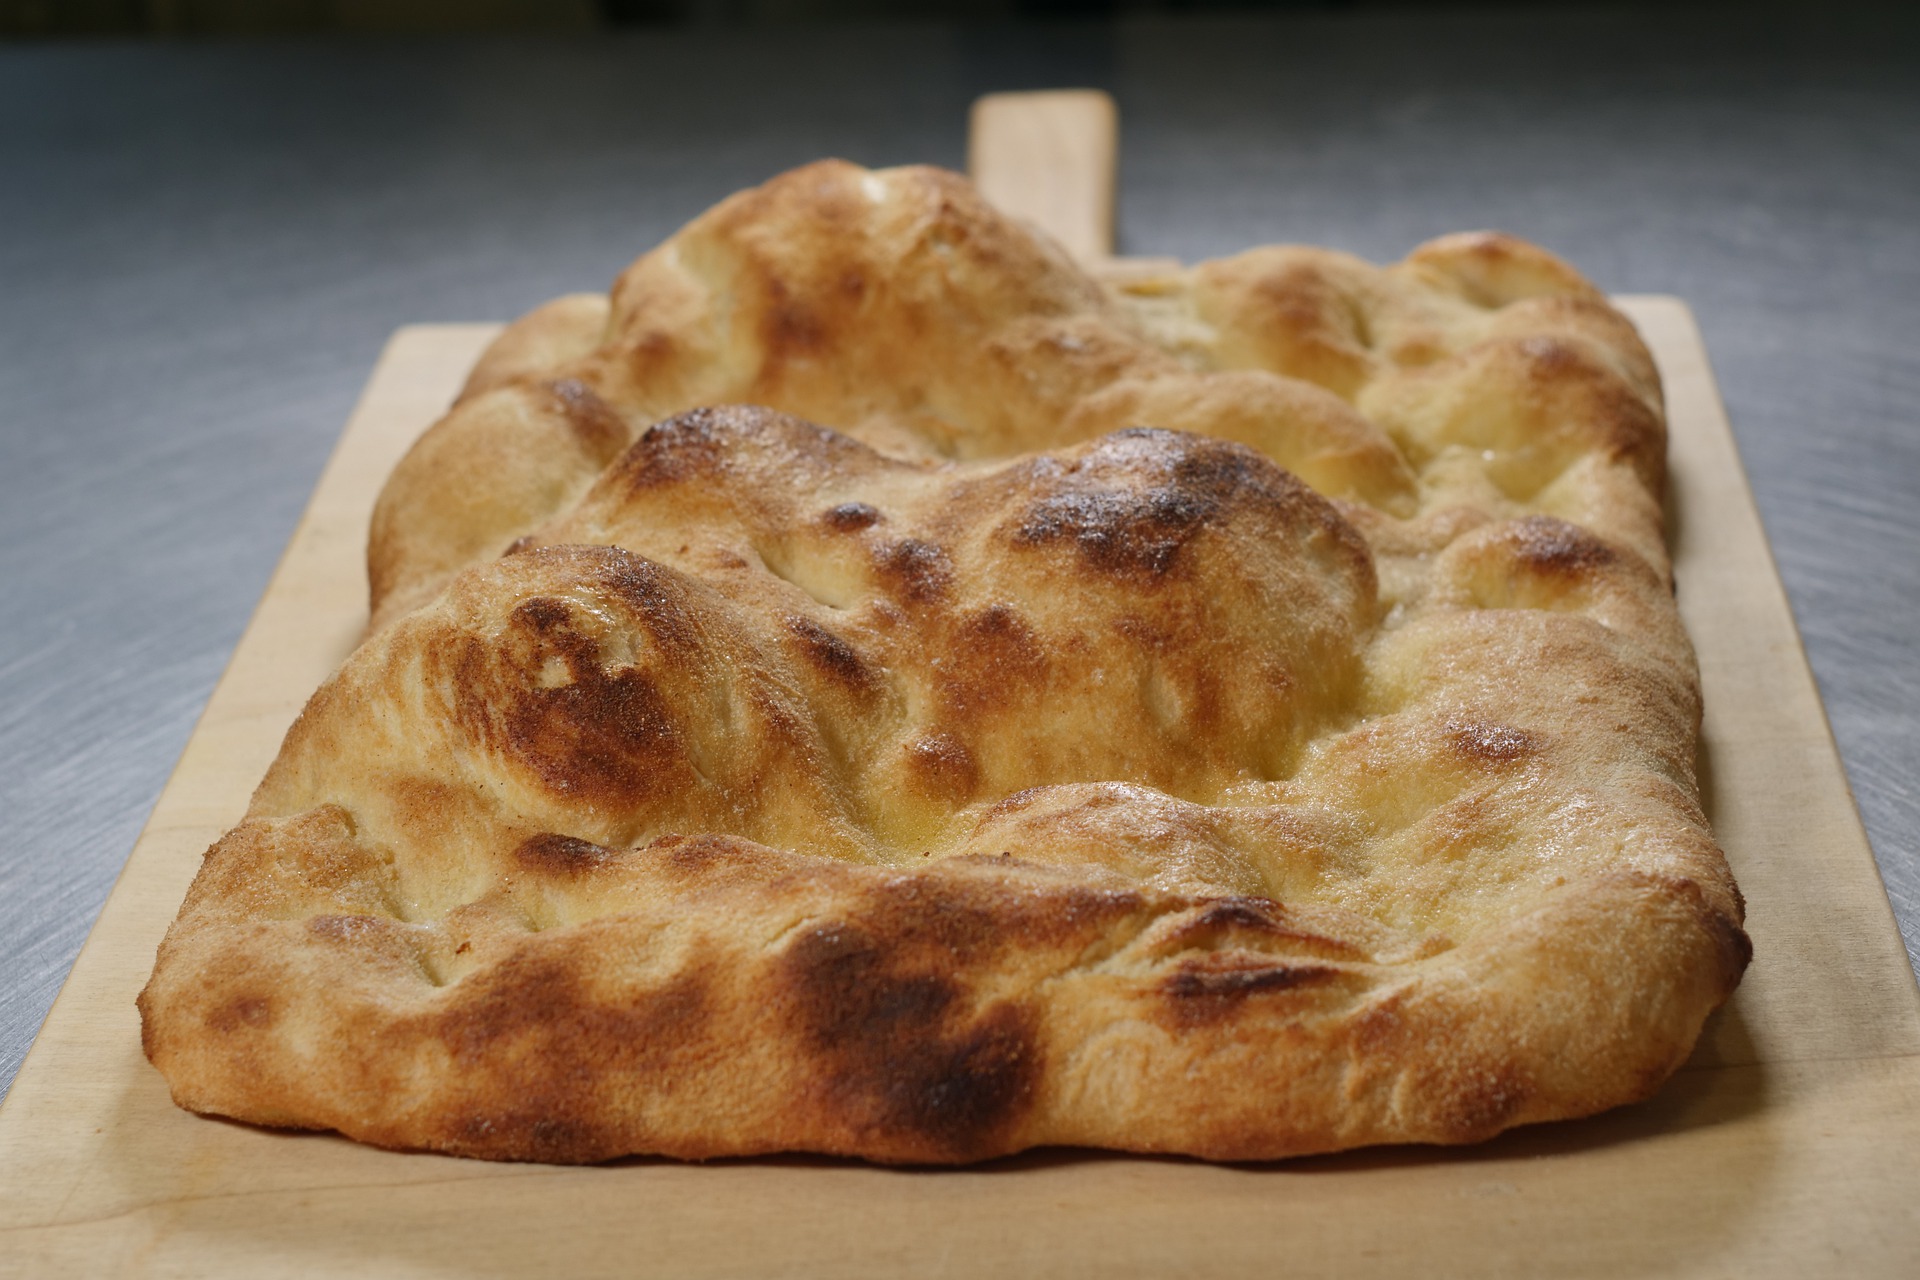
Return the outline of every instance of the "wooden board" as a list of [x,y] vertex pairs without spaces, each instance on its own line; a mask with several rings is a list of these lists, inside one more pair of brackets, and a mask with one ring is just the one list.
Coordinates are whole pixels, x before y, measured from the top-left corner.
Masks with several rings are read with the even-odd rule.
[[364,620],[363,537],[376,488],[410,439],[442,409],[493,326],[408,327],[391,342],[285,556],[0,1115],[0,1274],[213,1276],[830,1275],[1696,1275],[1912,1274],[1920,1244],[1920,1001],[1816,696],[1692,319],[1678,299],[1622,299],[1660,358],[1672,411],[1674,537],[1683,611],[1701,652],[1708,712],[1703,756],[1710,811],[1748,898],[1756,959],[1736,997],[1712,1022],[1694,1059],[1653,1102],[1591,1120],[1523,1130],[1471,1150],[1387,1149],[1253,1167],[1048,1151],[958,1171],[901,1171],[805,1157],[692,1166],[643,1159],[588,1169],[501,1165],[371,1150],[332,1136],[268,1132],[180,1113],[141,1054],[133,1001],[204,848],[238,817],[302,700],[347,652]]

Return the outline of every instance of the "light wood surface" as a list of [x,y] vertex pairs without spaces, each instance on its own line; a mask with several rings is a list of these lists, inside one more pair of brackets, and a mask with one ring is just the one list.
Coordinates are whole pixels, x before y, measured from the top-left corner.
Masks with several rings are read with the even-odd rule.
[[141,1054],[133,1000],[205,847],[237,818],[303,699],[347,653],[364,619],[363,537],[374,494],[396,457],[447,401],[493,326],[424,326],[400,330],[385,353],[300,527],[0,1115],[0,1275],[315,1276],[1104,1275],[1908,1275],[1920,1253],[1920,1001],[1847,790],[1692,319],[1677,299],[1623,299],[1660,358],[1672,414],[1674,544],[1683,612],[1701,653],[1708,713],[1703,753],[1710,811],[1747,897],[1757,958],[1733,1001],[1714,1018],[1693,1060],[1653,1102],[1588,1121],[1523,1130],[1471,1150],[1388,1149],[1254,1167],[1047,1151],[962,1171],[891,1170],[805,1157],[692,1166],[644,1160],[586,1169],[502,1165],[375,1151],[329,1135],[270,1132],[181,1113]]
[[1094,89],[989,94],[974,101],[969,124],[968,173],[985,198],[1002,210],[1044,228],[1075,257],[1089,262],[1108,258],[1113,253],[1118,116],[1111,96]]

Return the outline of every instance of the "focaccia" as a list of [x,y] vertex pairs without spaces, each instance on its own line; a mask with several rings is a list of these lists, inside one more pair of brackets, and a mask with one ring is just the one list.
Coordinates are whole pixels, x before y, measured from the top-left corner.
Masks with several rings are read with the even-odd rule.
[[1333,252],[1284,246],[1104,285],[948,173],[825,162],[727,200],[632,265],[607,297],[562,298],[507,329],[387,483],[372,524],[368,638],[303,710],[244,819],[209,851],[141,999],[146,1051],[185,1108],[273,1125],[332,1129],[380,1145],[549,1161],[821,1151],[888,1161],[959,1162],[1055,1143],[1249,1160],[1386,1142],[1455,1143],[1645,1098],[1677,1067],[1748,961],[1741,900],[1698,802],[1698,672],[1675,608],[1660,515],[1666,438],[1657,373],[1632,327],[1574,270],[1540,249],[1494,233],[1441,238],[1385,270]]

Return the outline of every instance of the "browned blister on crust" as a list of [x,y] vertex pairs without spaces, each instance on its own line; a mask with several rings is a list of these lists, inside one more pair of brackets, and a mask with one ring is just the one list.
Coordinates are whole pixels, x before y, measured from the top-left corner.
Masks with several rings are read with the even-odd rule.
[[268,1124],[333,1129],[379,1145],[551,1162],[809,1150],[904,1162],[966,1162],[1050,1143],[1252,1160],[1383,1142],[1459,1142],[1642,1099],[1674,1070],[1748,961],[1740,900],[1697,798],[1698,675],[1675,609],[1659,514],[1666,438],[1657,374],[1633,330],[1575,271],[1537,248],[1493,233],[1447,237],[1384,269],[1320,249],[1274,248],[1106,288],[946,174],[823,163],[730,199],[633,265],[607,298],[563,298],[508,329],[382,493],[370,550],[374,627],[298,719],[243,822],[211,849],[141,998],[146,1049],[184,1107]]

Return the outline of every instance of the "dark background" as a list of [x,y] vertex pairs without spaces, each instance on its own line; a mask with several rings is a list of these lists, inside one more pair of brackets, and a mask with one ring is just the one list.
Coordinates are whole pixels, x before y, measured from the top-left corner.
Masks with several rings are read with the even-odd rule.
[[[335,31],[412,32],[609,29],[618,27],[896,20],[976,23],[1224,15],[1238,16],[1468,10],[1522,12],[1571,8],[1548,0],[0,0],[0,35],[190,34]],[[1643,0],[1611,7],[1657,12],[1717,10],[1734,22],[1783,11],[1819,15],[1843,9],[1894,11],[1912,6],[1884,0]]]
[[[269,37],[210,35],[239,4],[1,3],[0,146],[0,1084],[11,1079],[267,579],[361,385],[390,330],[413,321],[506,319],[561,291],[603,288],[626,262],[723,195],[826,153],[870,163],[962,163],[966,106],[986,90],[1093,85],[1113,91],[1122,109],[1121,250],[1197,258],[1282,239],[1327,244],[1383,260],[1446,230],[1497,225],[1562,252],[1609,290],[1682,294],[1697,310],[1852,782],[1911,946],[1920,940],[1920,354],[1920,24],[1906,7],[1635,6],[1564,11],[1548,7],[1107,5],[1118,17],[1029,22],[1021,3],[924,6],[984,20],[804,21],[878,6],[756,2],[614,7],[573,11],[574,31],[372,35],[373,4],[252,5],[242,17],[302,29]],[[518,26],[517,5],[469,7],[464,19]],[[384,13],[432,16],[427,0]]]

